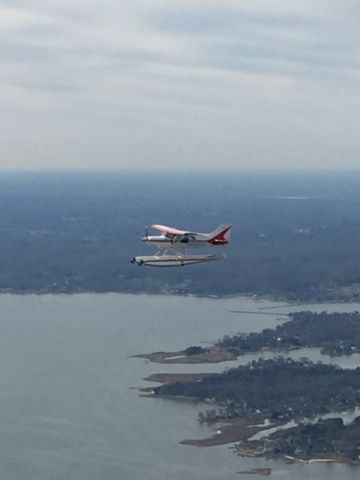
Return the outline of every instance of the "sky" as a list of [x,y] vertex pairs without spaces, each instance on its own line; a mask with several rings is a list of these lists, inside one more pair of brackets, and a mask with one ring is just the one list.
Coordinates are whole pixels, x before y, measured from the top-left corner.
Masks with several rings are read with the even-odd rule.
[[0,169],[60,170],[189,168],[206,169],[358,169],[360,165],[360,2],[356,0],[21,0],[0,1]]

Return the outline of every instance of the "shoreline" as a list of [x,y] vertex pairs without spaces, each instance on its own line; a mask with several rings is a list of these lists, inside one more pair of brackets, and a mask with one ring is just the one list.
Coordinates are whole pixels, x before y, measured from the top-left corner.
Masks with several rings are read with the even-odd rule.
[[307,305],[330,304],[360,303],[359,297],[351,298],[345,296],[343,297],[315,299],[309,299],[299,298],[295,299],[280,295],[264,294],[258,294],[254,292],[240,292],[225,294],[213,294],[189,293],[173,291],[167,292],[130,291],[120,290],[109,290],[105,291],[81,289],[71,291],[63,290],[38,289],[32,290],[18,290],[10,288],[0,289],[0,295],[15,295],[26,296],[35,295],[39,296],[54,295],[120,295],[132,295],[137,296],[142,295],[168,297],[168,296],[214,300],[236,299],[237,298],[256,301],[266,301],[284,304],[278,307],[282,308]]
[[[202,447],[206,447],[220,445],[224,445],[237,442],[243,440],[247,440],[255,434],[274,428],[279,427],[286,424],[286,422],[275,421],[267,424],[267,419],[265,415],[257,415],[250,418],[245,417],[223,420],[217,420],[213,422],[217,427],[213,435],[200,439],[186,439],[181,441],[180,444],[197,446]],[[163,384],[177,382],[186,383],[217,375],[213,373],[154,373],[142,379],[144,380]],[[166,397],[162,396],[158,398],[167,398],[177,401],[186,401],[196,402],[197,400],[190,397]],[[146,387],[138,389],[144,393],[148,393],[152,397],[153,387]]]
[[[355,460],[340,453],[317,453],[312,457],[304,455],[288,455],[284,453],[272,454],[268,453],[264,450],[247,446],[247,441],[251,439],[254,435],[261,434],[262,437],[266,437],[270,434],[272,429],[276,428],[281,430],[288,422],[283,420],[269,420],[269,415],[265,412],[261,413],[232,418],[217,417],[206,421],[207,425],[214,425],[213,434],[204,438],[188,438],[181,441],[180,444],[201,447],[209,447],[230,444],[235,444],[230,447],[238,456],[259,458],[289,461],[309,464],[317,462],[332,463],[341,463],[356,466],[360,466],[360,460]],[[185,383],[197,381],[210,376],[219,375],[215,373],[155,373],[144,378],[143,380],[160,383],[165,386],[168,383]],[[184,401],[199,402],[201,400],[189,397],[159,395],[159,398],[167,398],[177,401]],[[155,397],[153,388],[149,387],[140,390],[152,395],[145,395]],[[218,403],[208,401],[204,401],[209,404],[210,409],[221,405]],[[265,433],[269,430],[269,434]]]

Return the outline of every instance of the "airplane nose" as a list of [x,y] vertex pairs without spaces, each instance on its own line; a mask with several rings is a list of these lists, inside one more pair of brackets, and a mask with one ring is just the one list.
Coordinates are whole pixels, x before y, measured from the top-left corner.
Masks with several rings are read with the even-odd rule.
[[141,239],[143,241],[147,241],[148,240],[148,236],[147,238],[146,236]]

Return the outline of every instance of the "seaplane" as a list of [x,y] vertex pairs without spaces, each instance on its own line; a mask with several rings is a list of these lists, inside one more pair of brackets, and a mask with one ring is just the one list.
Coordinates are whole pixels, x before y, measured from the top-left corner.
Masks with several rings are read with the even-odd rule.
[[147,227],[145,230],[145,235],[141,240],[159,249],[155,255],[147,256],[136,256],[131,259],[131,263],[141,266],[172,267],[182,266],[213,261],[223,259],[224,255],[208,253],[200,254],[192,254],[188,253],[188,248],[199,247],[225,247],[230,241],[230,235],[232,226],[228,224],[221,225],[213,231],[209,233],[203,233],[188,231],[162,225],[154,224],[150,227],[161,235],[149,235]]

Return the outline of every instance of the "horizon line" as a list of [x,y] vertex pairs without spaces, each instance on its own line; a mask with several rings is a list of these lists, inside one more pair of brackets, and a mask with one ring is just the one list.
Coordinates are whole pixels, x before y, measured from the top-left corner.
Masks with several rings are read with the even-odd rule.
[[182,174],[191,173],[197,173],[205,175],[214,173],[218,174],[235,173],[284,173],[292,173],[296,174],[307,173],[360,173],[360,167],[346,168],[286,168],[261,168],[257,167],[251,168],[240,167],[218,168],[205,168],[201,167],[187,168],[176,167],[169,168],[165,167],[147,168],[123,168],[120,167],[116,168],[54,168],[48,169],[44,168],[4,169],[0,169],[0,175],[5,174],[94,174],[98,173],[102,174],[121,173],[141,174],[172,173]]

